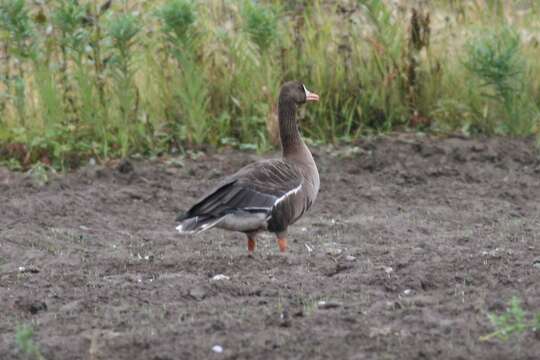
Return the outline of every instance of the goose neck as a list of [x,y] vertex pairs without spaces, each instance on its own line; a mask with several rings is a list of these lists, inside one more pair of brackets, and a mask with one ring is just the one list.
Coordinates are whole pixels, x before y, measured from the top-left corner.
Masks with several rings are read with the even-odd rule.
[[285,99],[280,99],[278,112],[280,135],[284,158],[302,149],[304,145],[300,135],[296,118],[296,105],[293,100]]

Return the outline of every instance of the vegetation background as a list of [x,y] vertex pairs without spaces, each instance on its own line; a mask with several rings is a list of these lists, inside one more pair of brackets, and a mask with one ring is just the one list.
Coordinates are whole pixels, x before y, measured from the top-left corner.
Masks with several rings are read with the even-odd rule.
[[328,143],[351,142],[366,134],[409,128],[440,133],[460,131],[466,134],[499,134],[515,136],[539,136],[540,76],[539,49],[540,1],[469,0],[399,1],[367,0],[304,1],[300,0],[155,0],[151,1],[115,0],[0,0],[0,160],[12,168],[27,168],[39,162],[60,169],[74,167],[90,157],[99,161],[136,154],[149,156],[214,146],[228,146],[266,151],[276,144],[275,103],[280,84],[287,79],[299,79],[321,96],[320,104],[301,111],[303,133],[312,141]]

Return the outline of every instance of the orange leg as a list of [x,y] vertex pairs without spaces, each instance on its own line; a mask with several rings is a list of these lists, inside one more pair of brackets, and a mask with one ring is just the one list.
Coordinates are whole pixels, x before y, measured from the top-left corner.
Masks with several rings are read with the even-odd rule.
[[284,253],[287,249],[287,239],[285,238],[278,238],[278,240],[277,240],[280,252]]
[[255,249],[256,243],[255,238],[248,235],[248,252],[251,256],[252,255]]

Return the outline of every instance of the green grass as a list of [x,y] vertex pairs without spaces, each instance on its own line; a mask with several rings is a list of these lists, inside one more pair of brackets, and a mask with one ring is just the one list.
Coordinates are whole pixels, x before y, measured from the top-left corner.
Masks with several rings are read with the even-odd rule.
[[18,327],[16,331],[15,340],[16,343],[21,352],[25,355],[27,359],[40,360],[45,360],[39,349],[39,346],[35,343],[33,338],[34,334],[33,330],[30,326],[24,325]]
[[526,313],[524,309],[521,306],[521,302],[517,297],[513,297],[504,313],[500,315],[494,314],[489,314],[489,318],[495,330],[488,334],[481,337],[480,340],[485,341],[495,339],[506,341],[512,336],[530,332],[540,331],[540,312],[536,313],[536,315]]
[[[96,1],[54,0],[39,6],[29,0],[0,0],[0,160],[13,167],[27,168],[39,160],[58,169],[76,166],[91,156],[100,160],[137,153],[147,155],[203,148],[206,146],[236,146],[265,152],[271,147],[267,130],[281,82],[297,78],[321,96],[320,104],[311,105],[301,112],[302,132],[316,142],[351,142],[365,134],[409,127],[424,131],[502,134],[512,136],[540,136],[539,6],[534,5],[528,13],[519,13],[510,5],[486,0],[469,3],[437,0],[413,16],[410,8],[403,12],[390,8],[385,0],[357,0],[356,4],[349,2],[308,1],[302,8],[294,2],[280,0],[252,1],[251,0],[220,1],[167,0],[112,2],[112,7]],[[352,12],[341,12],[345,3]]]

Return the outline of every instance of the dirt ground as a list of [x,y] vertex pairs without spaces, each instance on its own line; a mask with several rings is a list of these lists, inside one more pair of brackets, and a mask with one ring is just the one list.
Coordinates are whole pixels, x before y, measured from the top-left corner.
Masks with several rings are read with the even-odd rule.
[[[312,211],[290,229],[290,250],[286,256],[280,255],[272,235],[261,236],[255,258],[248,258],[244,235],[213,230],[194,237],[182,237],[175,232],[175,213],[191,204],[216,179],[259,157],[251,154],[229,150],[192,159],[137,161],[119,166],[88,166],[65,176],[53,176],[47,185],[39,185],[32,176],[0,169],[0,359],[25,359],[15,340],[16,329],[23,323],[34,328],[34,342],[46,359],[152,359],[540,359],[540,334],[529,333],[511,338],[508,342],[478,340],[492,331],[487,312],[501,313],[513,295],[520,297],[527,312],[540,311],[540,158],[532,141],[505,139],[429,138],[405,134],[363,141],[355,147],[314,149],[321,175],[321,193]],[[221,273],[229,279],[213,278]]]

